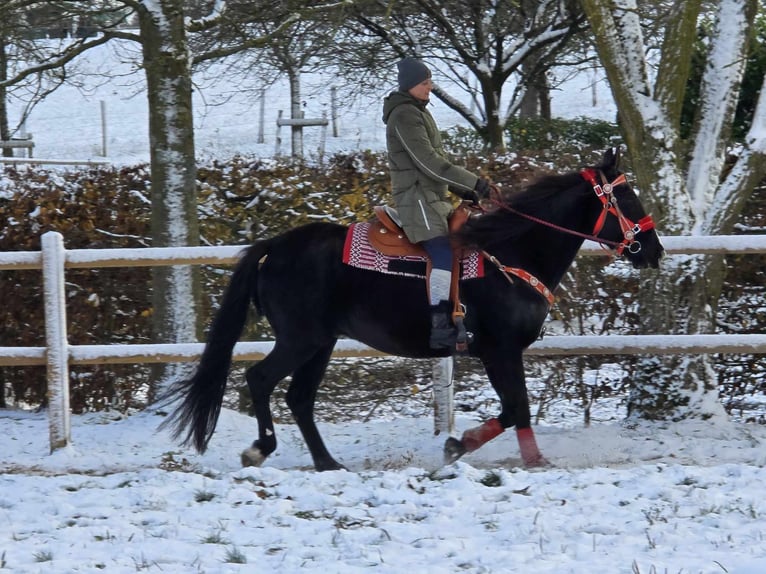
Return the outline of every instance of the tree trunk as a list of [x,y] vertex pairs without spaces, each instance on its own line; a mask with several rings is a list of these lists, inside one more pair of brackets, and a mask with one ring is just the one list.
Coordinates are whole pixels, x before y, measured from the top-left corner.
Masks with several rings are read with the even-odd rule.
[[[710,177],[711,173],[719,174],[724,159],[720,151],[733,117],[732,92],[738,89],[739,67],[744,66],[744,40],[752,23],[754,0],[722,0],[717,7],[717,21],[726,23],[712,39],[711,54],[724,53],[731,59],[723,62],[720,57],[708,67],[709,81],[701,100],[719,103],[701,107],[697,132],[706,145],[694,147],[688,167],[680,136],[680,107],[677,100],[682,97],[688,74],[689,43],[694,41],[698,2],[676,2],[670,12],[657,83],[651,87],[646,62],[642,55],[646,53],[638,14],[634,0],[583,0],[583,5],[595,35],[597,47],[618,106],[621,129],[629,148],[642,198],[662,230],[676,235],[687,234],[702,227],[713,205],[724,213],[717,221],[732,220],[735,211],[752,188],[741,185],[736,191]],[[724,276],[723,258],[719,256],[675,256],[664,260],[661,270],[643,272],[638,301],[642,334],[698,334],[714,332],[716,311]],[[643,357],[638,360],[629,403],[629,416],[650,419],[706,418],[724,413],[718,398],[716,378],[710,355],[688,356]],[[726,232],[722,227],[705,226],[706,233]],[[690,187],[686,183],[701,179],[707,184]],[[728,202],[715,202],[725,193]],[[688,180],[683,175],[686,170],[691,174]],[[715,67],[727,69],[725,75]]]
[[533,76],[526,76],[526,84],[524,93],[519,108],[519,118],[540,118],[546,120],[551,120],[550,90],[547,76],[544,71],[535,73],[533,69],[537,62],[533,60],[529,65],[525,64],[523,68],[532,70]]
[[519,110],[519,119],[534,119],[539,117],[539,95],[535,87],[529,84],[526,89],[520,103]]
[[[151,190],[152,212],[151,224],[153,245],[159,247],[197,245],[199,241],[196,188],[196,169],[194,153],[191,70],[186,35],[182,0],[161,0],[138,12],[143,44],[143,59],[147,81],[151,154]],[[153,337],[157,343],[181,343],[197,341],[197,311],[199,298],[199,286],[193,266],[172,266],[153,268]],[[155,371],[156,381],[162,387],[180,373],[177,365],[166,365]]]
[[543,75],[542,80],[538,86],[538,93],[540,109],[540,117],[549,122],[552,118],[551,98],[550,89],[550,84],[547,76]]
[[507,150],[506,143],[504,122],[500,120],[499,97],[502,89],[491,86],[491,80],[486,81],[482,80],[482,92],[484,101],[486,117],[486,139],[489,150],[498,153],[503,153]]
[[[290,68],[288,72],[290,90],[291,116],[292,119],[299,119],[303,117],[303,111],[301,105],[301,95],[300,72]],[[303,157],[303,126],[291,126],[291,148],[293,157]]]
[[[7,78],[8,67],[7,50],[6,42],[4,37],[0,36],[0,140],[8,140],[10,136],[7,102],[7,90],[3,83]],[[2,149],[2,155],[5,157],[13,157],[13,148]]]

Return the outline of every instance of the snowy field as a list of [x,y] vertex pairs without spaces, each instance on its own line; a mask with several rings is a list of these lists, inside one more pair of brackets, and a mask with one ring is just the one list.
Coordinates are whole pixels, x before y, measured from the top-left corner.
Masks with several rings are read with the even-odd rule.
[[[105,413],[73,417],[73,447],[49,456],[46,414],[9,410],[0,412],[0,572],[31,573],[105,572],[112,573],[322,572],[326,574],[381,573],[498,573],[763,574],[766,570],[766,427],[721,421],[629,427],[619,424],[620,412],[585,429],[578,419],[537,427],[538,441],[553,467],[530,472],[521,468],[514,433],[509,431],[454,465],[441,466],[443,436],[433,437],[431,418],[382,415],[366,422],[320,425],[331,452],[350,470],[317,474],[294,425],[277,425],[279,448],[262,469],[240,469],[239,454],[256,435],[255,420],[225,409],[207,454],[200,456],[179,447],[156,428],[162,417],[147,411],[128,417]],[[55,159],[101,159],[100,101],[106,101],[108,159],[118,165],[148,161],[146,101],[137,76],[124,76],[118,81],[94,83],[83,90],[61,89],[35,109],[27,126],[36,141],[35,156]],[[276,114],[290,105],[283,85],[268,89],[264,144],[255,143],[258,107],[253,94],[224,93],[229,84],[198,78],[196,125],[200,158],[274,154]],[[379,100],[392,86],[380,86],[377,97],[366,102],[341,103],[341,137],[327,139],[327,152],[383,147]],[[604,83],[598,84],[600,105],[591,108],[590,76],[584,75],[554,95],[553,112],[564,117],[588,115],[610,120],[615,115]],[[307,116],[320,115],[329,103],[329,94],[306,87]],[[130,65],[120,66],[104,51],[87,66],[128,73]],[[432,110],[443,128],[458,121],[437,101]],[[466,413],[457,419],[457,434],[477,423]],[[316,129],[306,131],[306,150],[316,145]],[[203,106],[229,96],[226,105]]]
[[[142,74],[135,71],[137,55],[128,43],[98,47],[89,58],[77,67],[84,74],[76,77],[81,87],[63,86],[33,110],[25,129],[34,136],[36,157],[50,159],[106,159],[116,164],[135,164],[149,161],[148,114]],[[276,122],[280,109],[288,118],[290,107],[289,90],[285,81],[264,88],[263,144],[257,142],[260,125],[260,90],[263,86],[258,77],[241,78],[234,82],[220,81],[221,69],[216,68],[195,77],[194,103],[196,148],[200,159],[229,158],[236,154],[271,157],[275,154],[277,129]],[[328,127],[325,147],[327,153],[368,149],[381,151],[385,146],[385,133],[382,121],[382,98],[395,88],[396,68],[392,63],[390,84],[371,87],[369,99],[350,98],[342,87],[338,85],[338,137],[332,137],[332,129]],[[615,109],[608,86],[602,75],[588,70],[553,92],[553,115],[570,118],[585,116],[614,121]],[[332,75],[304,74],[302,78],[302,98],[305,117],[314,118],[331,115],[331,87],[337,84]],[[441,129],[466,124],[459,116],[438,100],[434,100],[431,110]],[[307,157],[316,156],[319,147],[321,128],[311,127],[304,130],[304,152]],[[11,124],[18,123],[25,101],[11,100],[9,116]],[[290,128],[281,128],[281,153],[290,155]],[[458,88],[448,90],[455,97],[461,97]],[[106,130],[102,129],[102,101],[103,105]],[[115,76],[107,82],[104,74]],[[102,155],[106,138],[106,158]]]
[[[630,429],[615,423],[589,427],[538,426],[538,442],[554,467],[531,472],[521,469],[514,433],[507,433],[455,464],[441,467],[442,437],[433,436],[431,419],[407,417],[341,425],[321,424],[329,448],[350,470],[317,474],[294,425],[277,425],[278,450],[262,469],[239,468],[239,453],[257,435],[254,419],[224,409],[217,433],[204,457],[176,447],[165,434],[153,432],[162,417],[147,412],[122,419],[115,415],[97,414],[74,417],[72,449],[49,456],[45,415],[16,412],[0,413],[0,429],[4,436],[0,468],[0,560],[10,572],[199,572],[452,573],[712,573],[762,574],[766,569],[766,428],[718,422],[653,425]],[[475,424],[468,418],[458,418],[458,432]]]

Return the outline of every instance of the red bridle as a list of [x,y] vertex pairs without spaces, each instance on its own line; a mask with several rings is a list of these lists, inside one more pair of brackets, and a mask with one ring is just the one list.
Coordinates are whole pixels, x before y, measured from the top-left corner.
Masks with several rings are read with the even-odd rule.
[[[592,235],[596,237],[602,230],[608,214],[614,215],[617,219],[623,234],[623,240],[615,245],[616,254],[620,257],[627,246],[629,253],[638,253],[641,249],[641,244],[635,238],[638,233],[654,229],[655,225],[651,216],[647,215],[635,223],[625,216],[619,206],[616,198],[613,193],[614,189],[620,185],[628,183],[625,177],[622,173],[613,181],[609,183],[602,172],[591,169],[581,170],[582,177],[591,184],[596,195],[600,200],[604,208],[595,225]],[[601,180],[600,184],[597,179],[597,173]],[[602,241],[597,238],[596,241]]]
[[[627,246],[629,252],[635,254],[641,250],[641,244],[635,238],[638,233],[654,229],[653,219],[648,215],[635,223],[625,216],[619,206],[613,191],[616,187],[628,183],[623,173],[610,183],[606,179],[603,172],[592,169],[581,170],[581,175],[592,187],[603,206],[603,210],[596,222],[592,234],[588,235],[571,229],[566,228],[519,211],[506,204],[500,198],[500,193],[497,187],[492,186],[494,196],[491,200],[496,206],[543,225],[574,235],[597,242],[603,245],[613,247],[617,256],[621,256]],[[483,256],[496,265],[509,281],[513,283],[512,275],[522,279],[544,297],[551,307],[554,302],[553,292],[536,277],[522,269],[510,267],[502,264],[494,256],[482,250]],[[620,242],[599,238],[598,234],[602,231],[608,214],[614,215],[618,220],[624,239]],[[597,173],[601,180],[600,184],[597,179]]]

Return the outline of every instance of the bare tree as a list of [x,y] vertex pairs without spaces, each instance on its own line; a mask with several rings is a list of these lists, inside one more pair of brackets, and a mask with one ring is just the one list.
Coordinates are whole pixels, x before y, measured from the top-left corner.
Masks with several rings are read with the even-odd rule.
[[[435,82],[434,95],[459,114],[487,141],[490,148],[500,151],[505,149],[504,129],[508,119],[518,111],[527,86],[536,82],[544,90],[540,79],[571,37],[581,29],[584,19],[577,2],[550,0],[525,0],[521,2],[490,0],[461,0],[447,3],[436,0],[410,0],[394,3],[383,0],[369,1],[357,5],[354,23],[349,24],[354,40],[355,51],[349,54],[359,55],[365,46],[381,53],[374,56],[366,51],[367,62],[376,61],[384,64],[383,69],[390,70],[395,59],[409,54],[425,59],[434,70]],[[463,99],[450,94],[439,85],[439,78],[448,78],[460,87],[474,104],[466,105]],[[508,83],[515,80],[516,85],[510,96],[505,93]]]
[[[721,0],[706,14],[701,0],[665,2],[666,14],[657,68],[652,74],[640,15],[635,0],[582,0],[619,110],[620,127],[633,160],[633,167],[645,204],[650,204],[661,230],[674,234],[718,234],[730,232],[749,194],[766,173],[766,132],[766,95],[762,89],[750,132],[744,140],[733,165],[726,165],[729,138],[748,49],[748,39],[759,5],[758,0]],[[714,333],[717,303],[725,273],[721,256],[676,256],[668,260],[659,273],[646,273],[640,297],[641,324],[645,333]],[[629,407],[630,413],[649,419],[706,417],[723,412],[717,401],[716,381],[708,355],[693,356],[646,357],[639,360]],[[703,14],[714,23],[707,51],[707,60],[700,90],[700,100],[691,139],[681,138],[681,106],[687,84],[698,22]]]
[[[87,43],[88,29],[87,22],[64,2],[43,3],[30,0],[9,0],[0,5],[0,139],[6,140],[17,135],[36,105],[65,82],[73,82],[73,64],[69,55],[76,54]],[[12,123],[8,113],[8,102],[11,96],[24,103],[21,113]],[[108,17],[112,20],[119,18],[119,14],[112,14]],[[12,155],[12,149],[5,149],[5,155]],[[89,43],[95,45],[101,41]]]
[[[203,33],[192,39],[194,53],[202,56],[195,59],[198,69],[210,62],[209,55],[214,56],[216,64],[220,64],[223,56],[229,68],[252,85],[253,79],[260,89],[269,83],[274,76],[284,76],[288,78],[290,93],[290,118],[302,118],[303,95],[300,74],[316,70],[328,64],[336,39],[336,35],[346,15],[346,9],[354,2],[343,2],[319,4],[305,0],[246,2],[241,4],[231,5],[214,34]],[[292,131],[292,146],[294,154],[302,149],[301,130],[295,126]],[[253,4],[259,7],[260,17],[253,17]],[[209,49],[216,45],[226,47],[222,49]]]

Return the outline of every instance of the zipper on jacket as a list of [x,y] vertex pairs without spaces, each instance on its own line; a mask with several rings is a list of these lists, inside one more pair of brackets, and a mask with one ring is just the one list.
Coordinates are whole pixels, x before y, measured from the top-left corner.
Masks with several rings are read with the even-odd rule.
[[418,201],[425,225],[426,225],[427,230],[431,231],[431,228],[428,221],[422,200],[418,199]]

